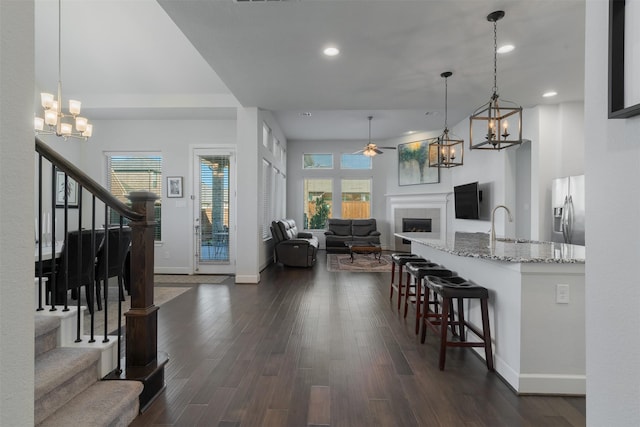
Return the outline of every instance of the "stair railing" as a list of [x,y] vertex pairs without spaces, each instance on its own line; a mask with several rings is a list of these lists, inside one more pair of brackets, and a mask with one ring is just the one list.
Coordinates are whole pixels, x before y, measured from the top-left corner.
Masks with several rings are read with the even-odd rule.
[[[164,366],[169,359],[165,353],[157,351],[157,308],[154,304],[154,203],[158,197],[152,192],[131,192],[128,197],[131,202],[131,208],[119,200],[106,189],[46,144],[36,137],[35,150],[38,154],[38,211],[36,221],[36,272],[38,287],[37,310],[57,311],[59,305],[64,312],[69,310],[68,300],[69,278],[74,276],[85,288],[86,304],[90,314],[90,331],[88,342],[94,342],[94,317],[96,313],[96,279],[95,262],[100,241],[108,255],[108,246],[118,242],[109,242],[109,229],[115,225],[118,229],[118,236],[122,235],[126,223],[131,229],[130,264],[130,276],[124,279],[130,284],[131,308],[125,315],[125,343],[124,370],[121,361],[122,352],[121,345],[121,295],[118,299],[117,344],[117,367],[105,379],[133,379],[142,381],[145,387],[140,399],[140,408],[144,409],[164,387]],[[103,342],[108,342],[108,268],[105,268],[104,287],[102,294],[104,323]],[[81,336],[81,285],[74,292],[77,299],[76,343],[86,339]],[[96,201],[104,205],[104,228],[96,228]],[[74,256],[81,260],[83,256],[91,260],[89,265],[76,262],[77,271],[69,271],[69,259]],[[56,237],[57,214],[61,210],[63,239],[60,245]],[[70,233],[78,233],[75,253],[69,254]],[[77,209],[77,228],[70,224],[70,209]],[[47,166],[51,173],[50,189],[45,189],[46,184],[45,175]],[[49,305],[42,299],[45,286],[49,292]],[[63,283],[56,283],[57,270],[62,270]],[[89,230],[85,228],[87,210],[91,216]],[[46,202],[50,202],[50,212],[44,216]],[[74,182],[77,187],[77,193],[69,190]],[[90,207],[83,206],[85,200],[91,200]],[[82,238],[83,233],[90,234],[90,238]],[[44,198],[50,190],[50,201]],[[46,158],[50,165],[43,164]],[[89,241],[88,248],[82,246]]]

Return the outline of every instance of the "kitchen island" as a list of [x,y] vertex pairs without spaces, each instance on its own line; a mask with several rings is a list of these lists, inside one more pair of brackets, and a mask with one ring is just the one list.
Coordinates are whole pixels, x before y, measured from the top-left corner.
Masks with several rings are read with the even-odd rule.
[[[412,252],[455,271],[459,275],[489,289],[490,326],[495,356],[495,367],[499,375],[519,394],[551,394],[584,395],[586,391],[585,334],[585,247],[558,243],[500,239],[490,244],[489,235],[484,233],[458,233],[442,236],[432,233],[401,232],[394,235],[410,241]],[[481,325],[479,304],[470,301],[467,316],[476,325]],[[482,357],[481,351],[473,350]]]

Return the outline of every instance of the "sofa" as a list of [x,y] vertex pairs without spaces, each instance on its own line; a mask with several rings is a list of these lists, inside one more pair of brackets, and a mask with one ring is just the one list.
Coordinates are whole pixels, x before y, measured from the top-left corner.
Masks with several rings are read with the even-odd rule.
[[326,248],[327,252],[348,252],[347,242],[357,241],[364,242],[368,242],[380,244],[380,233],[377,229],[376,219],[371,218],[367,219],[343,219],[331,218],[327,220],[327,227],[325,233]]
[[279,262],[286,266],[297,267],[310,267],[314,265],[318,248],[318,239],[310,233],[302,232],[298,232],[294,219],[283,219],[272,222],[271,231],[274,242],[274,246],[275,262]]

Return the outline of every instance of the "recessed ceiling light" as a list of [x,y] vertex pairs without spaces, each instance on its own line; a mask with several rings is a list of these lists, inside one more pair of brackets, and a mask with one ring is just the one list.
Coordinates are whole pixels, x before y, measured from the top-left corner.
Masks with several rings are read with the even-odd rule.
[[417,133],[417,131],[411,130],[407,131],[404,133],[407,135],[411,135]]
[[549,97],[553,97],[557,95],[558,93],[555,91],[547,91],[549,92],[545,92],[542,96],[546,98]]
[[311,117],[311,112],[301,112],[300,115],[304,117]]
[[338,48],[334,46],[329,46],[331,47],[326,47],[323,51],[323,53],[327,56],[335,56],[339,54],[340,52]]
[[512,51],[515,49],[514,45],[507,44],[507,45],[500,46],[497,50],[497,53],[504,54],[502,53],[507,53]]

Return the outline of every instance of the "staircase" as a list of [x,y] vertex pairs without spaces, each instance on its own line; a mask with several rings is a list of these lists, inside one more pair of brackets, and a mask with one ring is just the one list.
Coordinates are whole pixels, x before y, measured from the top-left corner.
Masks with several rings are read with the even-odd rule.
[[[164,390],[164,369],[169,355],[157,350],[157,308],[153,300],[153,273],[155,216],[154,205],[159,196],[145,191],[130,192],[126,205],[92,178],[36,137],[35,150],[38,156],[36,172],[38,179],[36,225],[36,281],[35,382],[34,387],[35,409],[35,424],[39,426],[126,426]],[[122,334],[107,336],[107,314],[104,318],[104,334],[94,334],[93,316],[88,323],[89,337],[84,336],[83,311],[78,297],[76,307],[69,306],[68,295],[74,288],[70,287],[70,275],[85,277],[85,268],[96,260],[92,239],[89,248],[76,245],[77,252],[69,250],[70,236],[83,230],[95,235],[97,224],[103,224],[102,229],[118,229],[122,234],[126,222],[131,229],[130,264],[129,278],[131,300],[124,325],[118,324],[117,330],[122,331],[127,343],[122,347]],[[58,185],[67,186],[72,179],[76,183],[77,193],[72,216],[69,192],[63,192],[63,200],[59,200]],[[69,257],[76,256],[80,259],[89,250],[91,255],[89,261],[70,270]],[[104,234],[105,265],[109,265],[109,232]],[[49,298],[57,307],[46,306],[46,288],[51,295],[62,296],[62,302]],[[106,289],[109,274],[104,270],[104,312],[108,314]],[[95,265],[88,274],[93,282]],[[46,263],[49,273],[56,272],[47,276],[44,267]],[[64,271],[64,277],[58,278],[58,271]],[[56,252],[60,242],[63,253]]]
[[99,380],[102,376],[100,370],[101,350],[92,348],[66,347],[59,346],[62,334],[61,327],[61,319],[57,316],[49,316],[45,314],[36,314],[35,323],[35,426],[128,426],[137,416],[139,409],[139,396],[143,389],[142,383],[137,381]]

